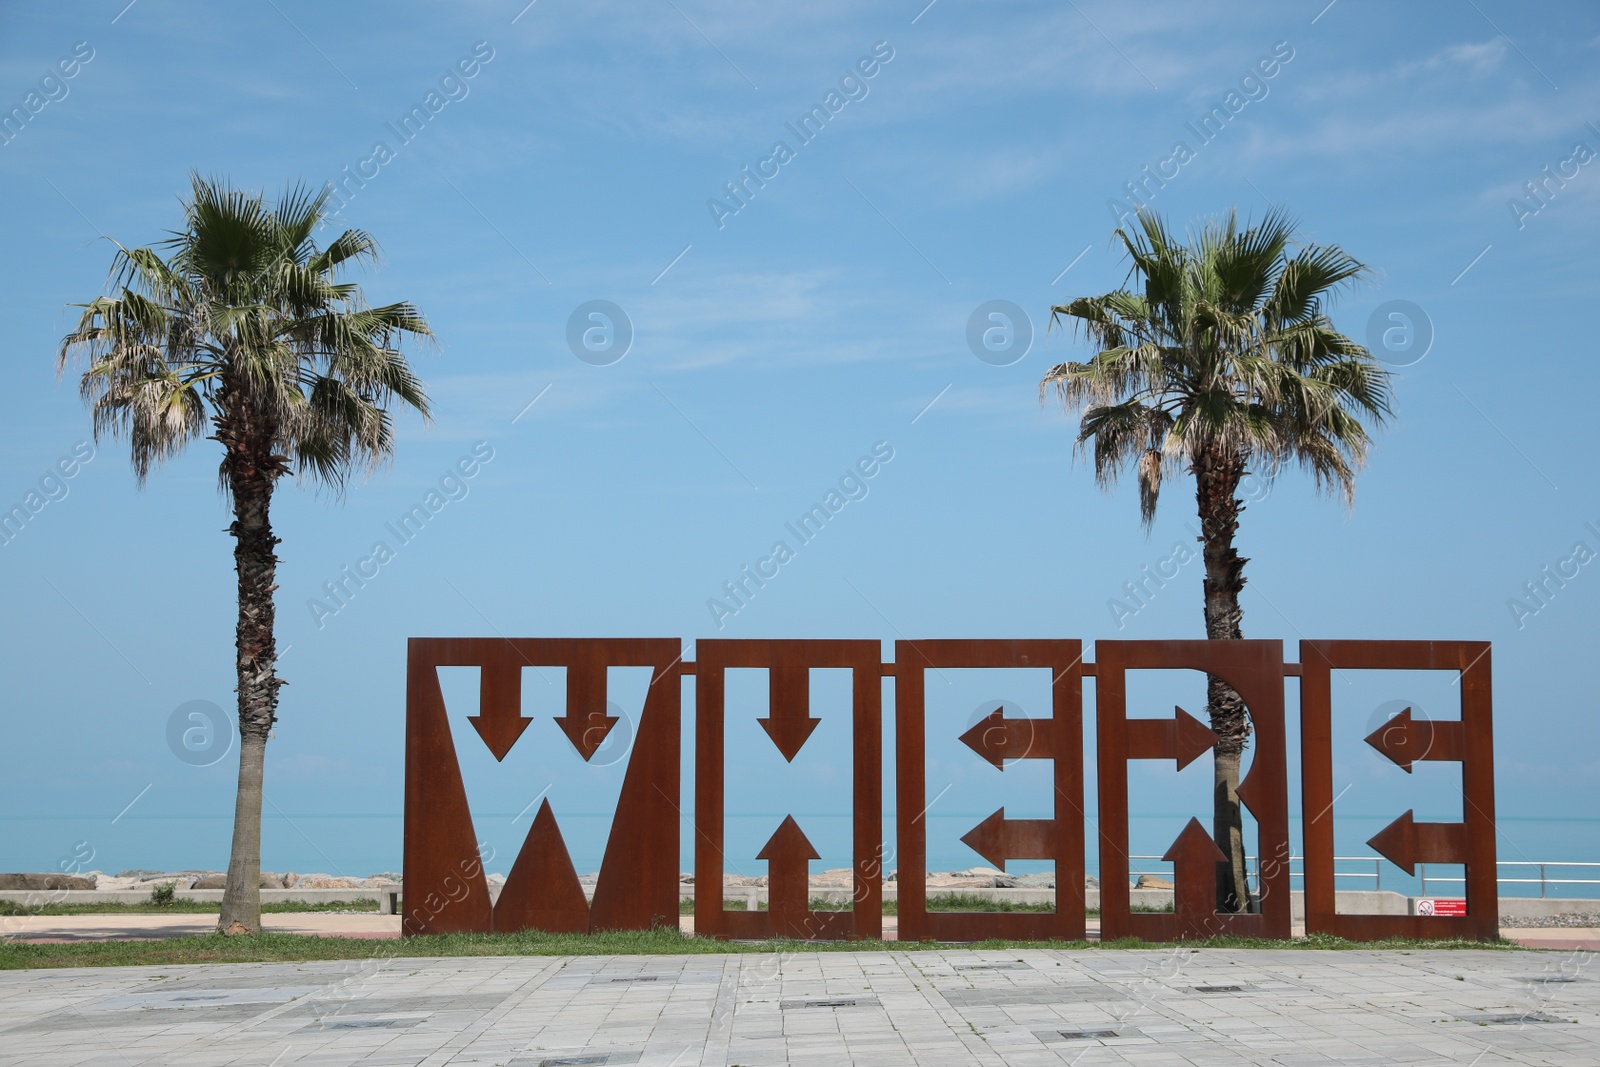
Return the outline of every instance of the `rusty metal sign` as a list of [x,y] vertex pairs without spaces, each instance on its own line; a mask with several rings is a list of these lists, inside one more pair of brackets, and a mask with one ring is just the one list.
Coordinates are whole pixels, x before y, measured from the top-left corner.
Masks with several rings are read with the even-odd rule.
[[[896,641],[895,680],[899,938],[906,940],[1081,939],[1085,936],[1082,729],[1082,643],[1076,640],[962,641]],[[1006,819],[1003,806],[967,833],[962,840],[1002,871],[1008,859],[1049,859],[1056,863],[1057,900],[1055,913],[942,913],[926,909],[926,813],[929,803],[925,778],[925,671],[940,668],[1032,668],[1050,671],[1053,714],[1047,719],[1005,720],[999,711],[962,736],[962,742],[1002,773],[1007,758],[1049,759],[1053,762],[1054,818],[1037,820]]]
[[[838,640],[704,640],[696,644],[695,885],[713,887],[714,892],[696,893],[695,931],[732,938],[875,939],[882,936],[882,691],[879,642]],[[769,673],[768,716],[757,720],[786,761],[792,762],[820,722],[811,715],[810,670],[847,667],[852,673],[853,889],[851,909],[840,911],[812,911],[809,905],[809,861],[819,857],[792,815],[785,818],[757,857],[768,863],[769,908],[766,912],[725,910],[720,889],[723,883],[725,672],[731,668],[766,668]]]
[[[1498,936],[1498,925],[1489,643],[1481,642],[1359,641],[1301,641],[1300,652],[1306,928],[1361,941],[1393,937],[1488,939]],[[1331,671],[1441,670],[1459,673],[1461,719],[1436,721],[1414,719],[1409,708],[1368,736],[1366,742],[1409,774],[1415,761],[1434,760],[1461,764],[1462,823],[1417,822],[1409,809],[1368,842],[1371,848],[1410,874],[1417,863],[1465,864],[1466,906],[1462,915],[1358,915],[1337,913],[1334,871],[1334,809]]]
[[[681,642],[655,639],[412,639],[408,646],[403,934],[537,930],[567,932],[677,925],[678,907],[681,696]],[[552,666],[567,669],[567,710],[557,722],[582,757],[590,760],[617,719],[607,715],[607,667],[642,666],[654,669],[591,904],[587,901],[548,801],[542,805],[495,904],[491,904],[437,671],[440,666],[475,666],[481,669],[479,712],[472,724],[497,761],[504,759],[531,721],[522,714],[520,677],[523,667]]]
[[[1096,643],[1096,690],[1099,789],[1102,939],[1136,936],[1153,942],[1224,935],[1288,938],[1291,930],[1282,642],[1261,640],[1193,641],[1103,641]],[[1130,670],[1175,669],[1197,670],[1224,679],[1244,700],[1254,731],[1251,768],[1237,788],[1239,799],[1256,819],[1259,835],[1257,855],[1277,861],[1261,864],[1258,913],[1220,914],[1215,909],[1216,864],[1226,859],[1199,821],[1191,819],[1164,858],[1174,864],[1175,910],[1173,914],[1132,913],[1129,898],[1127,763],[1131,759],[1173,760],[1178,770],[1212,748],[1216,736],[1181,708],[1166,718],[1128,718],[1125,677]]]
[[[1166,941],[1231,934],[1283,939],[1291,935],[1285,678],[1299,676],[1306,930],[1363,940],[1396,936],[1494,938],[1497,930],[1489,645],[1477,642],[1302,641],[1299,664],[1285,663],[1281,641],[1104,641],[1089,664],[1078,640],[948,640],[895,642],[894,663],[884,663],[881,642],[849,640],[703,640],[692,663],[676,639],[411,639],[408,655],[403,933],[642,929],[678,923],[682,679],[695,676],[695,929],[700,935],[736,938],[870,939],[882,936],[884,677],[894,680],[898,937],[911,940],[1080,939],[1086,935],[1083,678],[1095,678],[1102,937]],[[444,665],[480,668],[479,708],[469,722],[496,760],[504,760],[531,722],[520,706],[524,667],[563,667],[567,674],[567,708],[555,721],[582,758],[590,760],[618,720],[606,712],[608,668],[650,667],[649,686],[592,900],[587,899],[550,803],[542,804],[496,901],[491,903],[437,670]],[[1464,915],[1375,916],[1340,914],[1334,903],[1331,675],[1332,670],[1451,670],[1460,674],[1461,719],[1430,722],[1403,712],[1365,740],[1407,772],[1420,759],[1460,763],[1465,814],[1462,823],[1419,823],[1408,810],[1370,841],[1372,849],[1410,872],[1416,863],[1461,863],[1467,870]],[[808,744],[819,721],[811,709],[811,670],[851,670],[853,893],[848,909],[812,910],[808,865],[819,857],[794,814],[781,818],[756,858],[767,862],[768,910],[732,911],[723,904],[726,671],[744,667],[768,671],[767,714],[755,719],[788,762]],[[1009,860],[1051,860],[1056,866],[1054,912],[942,912],[930,909],[926,889],[927,824],[925,672],[941,668],[1049,671],[1051,706],[1048,718],[1009,717],[999,705],[958,737],[999,775],[1014,759],[1051,761],[1051,818],[1008,818],[1003,806],[974,825],[961,840],[999,869]],[[1216,737],[1188,711],[1127,707],[1128,673],[1176,668],[1220,677],[1242,696],[1253,730],[1250,765],[1237,793],[1257,823],[1257,909],[1237,914],[1216,911],[1216,866],[1226,858],[1199,819],[1190,819],[1164,856],[1176,873],[1172,913],[1133,913],[1129,900],[1128,761],[1170,759],[1178,770],[1211,751]]]

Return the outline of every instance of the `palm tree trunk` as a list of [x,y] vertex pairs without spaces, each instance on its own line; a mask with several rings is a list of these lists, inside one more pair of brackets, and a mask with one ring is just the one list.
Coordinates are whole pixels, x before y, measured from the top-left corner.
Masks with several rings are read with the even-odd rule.
[[230,487],[236,517],[229,531],[236,538],[235,555],[238,589],[238,614],[236,636],[240,763],[232,846],[218,929],[227,934],[257,933],[260,929],[261,823],[265,748],[275,717],[280,681],[275,675],[274,597],[277,538],[272,533],[269,510],[275,480],[283,471],[283,460],[272,452],[276,435],[269,423],[249,410],[248,404],[231,391],[223,397],[226,414],[218,420],[218,437],[228,449],[223,469]]
[[[1238,554],[1233,544],[1243,503],[1235,495],[1244,471],[1244,460],[1218,447],[1203,451],[1194,464],[1204,563],[1204,612],[1207,638],[1214,640],[1241,639],[1242,612],[1238,599],[1244,583],[1243,568],[1247,560]],[[1237,794],[1243,752],[1249,739],[1250,725],[1241,696],[1222,679],[1208,675],[1207,708],[1212,730],[1216,733],[1213,836],[1229,861],[1217,865],[1216,886],[1218,912],[1240,912],[1252,910],[1248,888],[1240,804]]]

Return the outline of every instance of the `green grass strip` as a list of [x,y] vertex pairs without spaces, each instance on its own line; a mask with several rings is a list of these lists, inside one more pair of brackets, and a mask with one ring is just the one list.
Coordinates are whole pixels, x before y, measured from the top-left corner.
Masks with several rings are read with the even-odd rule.
[[[992,940],[961,945],[932,942],[864,941],[847,942],[778,940],[743,942],[690,937],[670,928],[647,931],[618,931],[579,935],[527,932],[511,934],[459,934],[380,940],[270,933],[231,938],[216,934],[143,941],[100,941],[57,944],[27,944],[14,941],[0,942],[0,969],[170,965],[181,964],[460,957],[632,955],[707,955],[886,951],[1052,949],[1172,949],[1132,938],[1109,942]],[[1321,934],[1288,940],[1221,937],[1184,943],[1186,949],[1454,950],[1467,949],[1522,950],[1515,942],[1425,941],[1398,939],[1363,944]]]
[[[58,903],[30,905],[0,900],[0,916],[37,916],[159,914],[220,914],[220,902],[213,902],[177,899],[168,904],[107,902],[97,903]],[[327,912],[349,912],[378,913],[378,903],[373,900],[343,900],[322,902],[280,902],[262,903],[262,913],[289,914]]]

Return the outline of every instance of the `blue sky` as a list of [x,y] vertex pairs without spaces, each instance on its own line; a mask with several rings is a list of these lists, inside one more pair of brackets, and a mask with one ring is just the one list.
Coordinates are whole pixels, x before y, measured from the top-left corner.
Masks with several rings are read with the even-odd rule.
[[[286,182],[345,180],[340,220],[377,236],[385,262],[360,278],[372,300],[412,299],[429,315],[440,344],[416,356],[437,408],[432,425],[407,418],[393,467],[336,500],[286,484],[277,501],[282,713],[268,763],[268,868],[375,870],[399,865],[404,639],[414,635],[1166,638],[1202,635],[1197,563],[1130,616],[1108,602],[1192,535],[1192,483],[1171,483],[1147,537],[1130,487],[1103,494],[1072,454],[1074,424],[1036,394],[1042,371],[1087,349],[1047,321],[1052,303],[1117,287],[1126,272],[1110,241],[1127,183],[1158,174],[1141,195],[1175,223],[1287,204],[1310,240],[1340,243],[1374,270],[1333,312],[1360,339],[1400,300],[1431,348],[1396,351],[1398,421],[1382,435],[1348,515],[1294,471],[1252,494],[1242,528],[1247,637],[1351,637],[1493,640],[1500,811],[1524,819],[1588,818],[1596,812],[1599,571],[1575,561],[1536,612],[1508,603],[1585,545],[1600,552],[1600,482],[1584,432],[1599,377],[1592,323],[1600,169],[1574,146],[1600,152],[1600,14],[1584,3],[1431,2],[1158,3],[622,4],[568,0],[363,8],[279,0],[241,6],[118,1],[0,9],[0,105],[25,109],[0,146],[8,254],[0,262],[7,387],[0,395],[0,504],[20,503],[90,431],[72,380],[56,380],[53,354],[78,302],[100,292],[112,247],[161,239],[192,169],[276,194]],[[97,867],[223,865],[231,810],[231,758],[197,768],[168,750],[168,719],[187,700],[231,704],[232,545],[209,441],[135,488],[124,446],[106,441],[0,551],[7,777],[0,785],[0,868],[41,870],[90,840]],[[1400,678],[1339,696],[1341,815],[1372,820],[1349,848],[1408,806],[1448,816],[1460,803],[1442,766],[1409,779],[1358,744],[1385,700],[1404,699],[1450,718],[1452,690],[1436,679]],[[547,783],[555,809],[592,828],[568,831],[580,869],[592,869],[619,768],[583,767],[544,716],[505,766],[478,768],[473,801],[515,846],[514,814]],[[752,726],[733,733],[749,859],[788,810],[843,864],[844,731],[787,768]],[[981,862],[956,839],[1000,803],[1042,811],[1044,778],[994,770],[953,746],[929,770],[953,785],[929,858],[959,867]],[[719,620],[707,604],[881,441],[894,458],[746,607]],[[438,515],[335,614],[310,603],[476,447],[493,451]],[[1136,774],[1135,808],[1154,820],[1141,847],[1160,853],[1184,815],[1205,810],[1204,783],[1152,766]],[[1025,357],[998,367],[968,348],[968,317],[994,299],[1024,308],[1034,339]],[[957,679],[930,688],[930,715],[957,734],[983,701],[1041,702],[1027,679]],[[1501,858],[1600,858],[1595,825],[1507,822]],[[568,320],[597,299],[622,308],[633,337],[624,359],[576,357]],[[1203,702],[1176,680],[1151,703]],[[790,130],[817,106],[830,116],[820,133]],[[1222,108],[1204,143],[1192,127]]]

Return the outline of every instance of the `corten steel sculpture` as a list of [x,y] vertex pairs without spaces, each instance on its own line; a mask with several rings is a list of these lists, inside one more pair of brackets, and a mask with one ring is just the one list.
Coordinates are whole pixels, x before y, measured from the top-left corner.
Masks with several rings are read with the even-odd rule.
[[[895,678],[899,936],[903,939],[1079,939],[1085,933],[1082,679],[1096,678],[1102,937],[1174,940],[1230,933],[1281,939],[1290,935],[1284,678],[1301,678],[1306,929],[1358,940],[1396,936],[1494,938],[1497,931],[1489,645],[1475,642],[1303,641],[1300,664],[1284,664],[1281,642],[1260,640],[1099,642],[1096,663],[1084,663],[1079,640],[899,641],[892,664],[882,663],[879,641],[701,641],[696,662],[685,662],[677,640],[595,639],[412,639],[408,662],[404,934],[468,931],[641,929],[678,923],[681,678],[696,675],[696,882],[696,932],[718,937],[873,938],[882,930],[882,677]],[[649,665],[652,675],[592,904],[586,902],[550,804],[542,805],[497,902],[491,906],[437,672],[439,666],[480,666],[480,712],[469,720],[495,757],[502,760],[531,721],[521,714],[521,670],[546,665],[567,668],[567,714],[556,720],[584,760],[590,759],[617,720],[606,713],[606,668]],[[1407,772],[1416,759],[1461,762],[1465,818],[1461,823],[1417,823],[1409,810],[1369,843],[1408,872],[1416,862],[1467,865],[1466,917],[1340,915],[1335,910],[1330,670],[1453,670],[1461,674],[1461,720],[1423,721],[1403,712],[1366,740]],[[757,720],[788,761],[806,744],[818,722],[810,710],[810,670],[847,667],[852,673],[854,907],[841,913],[809,910],[807,866],[817,855],[793,815],[783,819],[756,858],[768,863],[770,905],[765,913],[726,911],[722,905],[726,671],[734,667],[769,670],[769,714]],[[961,839],[998,868],[1013,858],[1055,861],[1058,905],[1053,913],[943,913],[928,910],[926,892],[925,671],[936,668],[1036,668],[1051,672],[1051,716],[1010,720],[998,708],[959,738],[999,772],[1013,759],[1053,760],[1053,818],[1009,820],[1001,807]],[[1129,898],[1127,761],[1170,758],[1179,769],[1213,748],[1212,731],[1178,707],[1171,717],[1128,716],[1128,671],[1186,669],[1222,677],[1243,697],[1254,728],[1253,757],[1238,794],[1259,826],[1257,912],[1217,913],[1214,868],[1225,858],[1200,821],[1191,818],[1165,855],[1176,871],[1173,914],[1131,914]]]
[[[1482,642],[1365,641],[1302,641],[1300,647],[1303,806],[1304,810],[1306,928],[1360,941],[1392,937],[1490,939],[1498,935],[1498,899],[1496,865],[1492,740],[1490,644]],[[1409,708],[1369,735],[1365,741],[1409,774],[1418,759],[1461,763],[1463,823],[1418,823],[1409,809],[1367,843],[1376,851],[1411,874],[1416,863],[1466,864],[1466,914],[1462,916],[1403,916],[1338,914],[1335,907],[1332,727],[1330,673],[1334,670],[1445,670],[1459,672],[1461,719],[1431,721],[1414,719]]]
[[[534,930],[560,932],[677,925],[678,893],[681,697],[679,640],[643,639],[411,639],[408,654],[403,933],[408,934]],[[521,715],[521,672],[524,666],[566,667],[567,711],[557,722],[584,760],[590,759],[618,720],[606,714],[607,667],[648,666],[653,671],[591,905],[587,902],[548,800],[543,803],[496,902],[491,905],[437,672],[439,666],[480,666],[480,710],[471,723],[497,760],[503,760],[532,720]]]
[[[882,719],[881,644],[875,640],[706,640],[696,643],[696,708],[695,865],[696,885],[709,888],[695,897],[695,932],[733,938],[857,939],[882,937]],[[769,673],[768,717],[757,720],[786,760],[792,762],[820,721],[811,715],[809,671],[814,668],[849,668],[852,674],[853,907],[846,911],[812,911],[809,907],[808,861],[819,857],[792,816],[786,817],[756,858],[768,861],[769,910],[725,911],[720,890],[724,873],[724,704],[726,671],[731,668],[766,668]]]
[[[1085,936],[1082,732],[1082,642],[1071,640],[966,641],[896,641],[895,684],[898,871],[897,886],[899,937],[904,940],[1081,939]],[[1054,913],[940,913],[926,910],[926,861],[925,704],[925,671],[934,668],[1039,668],[1051,674],[1052,715],[1045,719],[1006,720],[999,710],[962,736],[963,742],[1001,771],[1007,758],[1039,758],[1053,760],[1054,819],[1008,820],[1002,807],[969,832],[962,840],[1003,871],[1007,859],[1052,859],[1056,864],[1057,901]]]
[[[1096,689],[1099,787],[1102,939],[1131,936],[1157,941],[1229,935],[1287,939],[1291,934],[1282,642],[1240,639],[1209,641],[1103,641],[1096,643]],[[1255,735],[1250,772],[1238,785],[1238,797],[1256,818],[1259,835],[1257,854],[1268,859],[1260,866],[1259,912],[1224,914],[1216,912],[1216,865],[1227,859],[1198,821],[1192,818],[1163,858],[1174,864],[1175,910],[1172,914],[1131,913],[1129,898],[1127,762],[1133,759],[1172,759],[1179,770],[1212,748],[1217,740],[1211,730],[1178,707],[1170,718],[1128,718],[1126,704],[1126,675],[1129,670],[1188,668],[1222,678],[1243,698]]]

